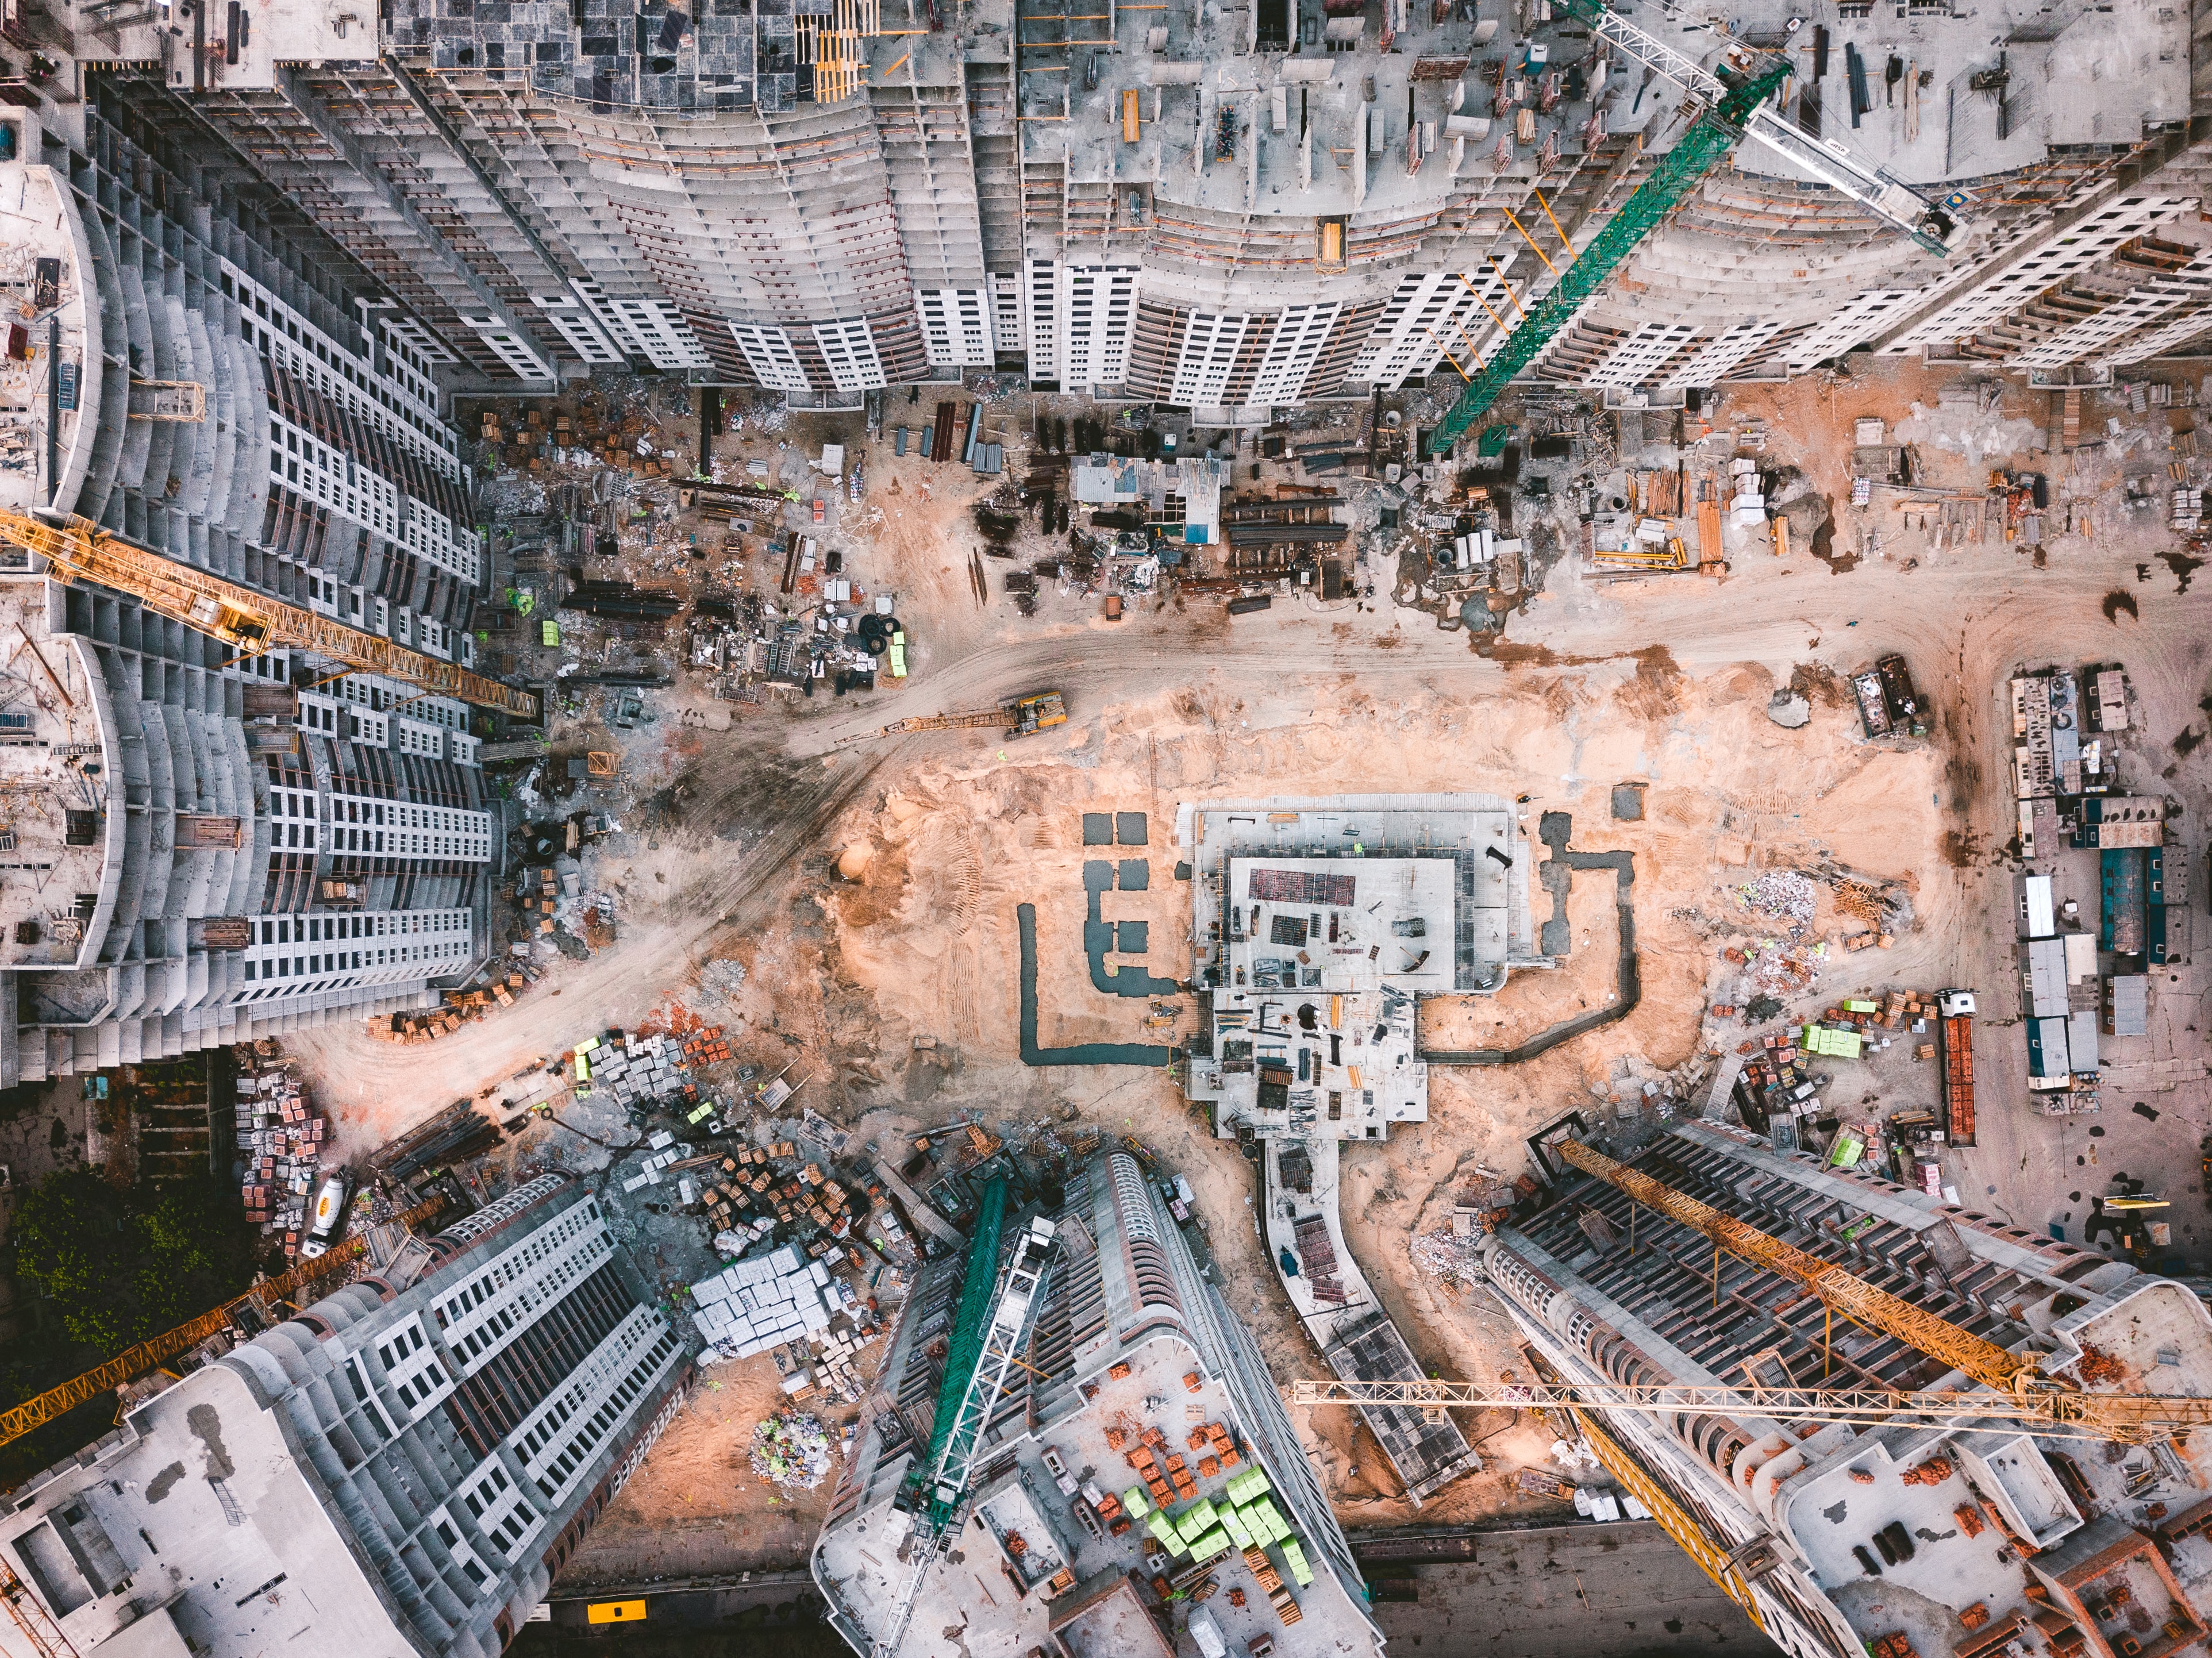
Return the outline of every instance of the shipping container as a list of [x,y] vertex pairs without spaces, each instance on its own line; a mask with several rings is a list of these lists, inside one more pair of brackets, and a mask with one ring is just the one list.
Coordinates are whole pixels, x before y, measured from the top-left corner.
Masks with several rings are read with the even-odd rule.
[[1944,1134],[1948,1144],[1956,1146],[1974,1146],[1976,1128],[1972,1049],[1972,1031],[1976,1007],[1972,993],[1960,989],[1945,990],[1939,1001],[1941,1047],[1943,1073]]

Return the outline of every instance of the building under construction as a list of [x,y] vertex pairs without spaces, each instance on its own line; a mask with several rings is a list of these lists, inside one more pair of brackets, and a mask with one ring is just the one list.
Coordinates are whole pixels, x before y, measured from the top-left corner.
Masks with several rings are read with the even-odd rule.
[[[1613,282],[1546,331],[1527,377],[1668,401],[1684,389],[1793,373],[1857,347],[2005,363],[2073,382],[2190,344],[2212,327],[2212,250],[2197,222],[2209,51],[2188,10],[2142,0],[2071,0],[1996,26],[1942,0],[1808,15],[1778,3],[1715,20],[1692,7],[1628,8],[1623,29],[1583,3],[1500,14],[1468,0],[1257,0],[1248,7],[1118,5],[1073,14],[1056,0],[980,0],[951,11],[903,0],[803,0],[791,9],[610,0],[519,0],[487,9],[404,0],[376,10],[324,0],[172,27],[164,15],[70,0],[19,0],[11,39],[84,60],[82,103],[52,97],[76,70],[25,85],[9,113],[24,156],[98,167],[123,109],[144,153],[179,152],[240,177],[193,185],[277,191],[394,302],[365,325],[436,379],[527,391],[590,365],[647,365],[848,407],[869,388],[995,366],[1062,391],[1105,390],[1243,422],[1304,400],[1473,371],[1608,223],[1625,213],[1640,243]],[[1763,115],[1727,161],[1638,197],[1722,84],[1774,76]],[[1906,234],[1923,209],[1940,215],[1948,238]]]
[[471,659],[470,620],[488,573],[454,433],[404,319],[325,236],[274,198],[221,143],[178,143],[127,82],[110,82],[70,108],[70,144],[11,106],[15,160],[0,162],[0,275],[33,319],[0,370],[0,578],[18,644],[0,681],[0,1086],[172,1056],[334,1017],[422,1006],[484,963],[495,833],[463,701],[295,647],[237,653],[129,583],[50,583],[24,543],[70,514],[159,557],[141,559],[285,608],[306,623],[443,671]]
[[[1253,1339],[1200,1267],[1136,1157],[1116,1150],[1078,1168],[1054,1217],[1033,1310],[996,1327],[1036,1225],[1024,1229],[987,1203],[969,1254],[937,1262],[917,1276],[833,1497],[811,1562],[833,1625],[857,1651],[882,1657],[1046,1650],[1117,1658],[1170,1658],[1195,1625],[1238,1652],[1376,1652],[1381,1645],[1349,1548]],[[963,1289],[998,1281],[998,1302]]]
[[528,1183],[263,1333],[132,1403],[115,1431],[17,1489],[0,1527],[0,1586],[8,1594],[0,1649],[10,1658],[171,1658],[251,1652],[288,1643],[382,1658],[489,1658],[504,1647],[682,1402],[692,1371],[690,1351],[616,1242],[596,1201],[583,1187],[550,1175]]
[[[1209,992],[1208,1027],[1184,1081],[1187,1097],[1208,1112],[1216,1136],[1252,1146],[1263,1172],[1262,1229],[1268,1257],[1305,1333],[1336,1376],[1376,1382],[1419,1379],[1421,1368],[1346,1242],[1340,1209],[1341,1145],[1428,1121],[1429,1066],[1419,1045],[1419,1003],[1426,997],[1497,993],[1515,965],[1539,963],[1528,893],[1534,847],[1507,799],[1474,793],[1200,801],[1178,811],[1177,842],[1192,848],[1193,979]],[[1362,1403],[1362,1413],[1414,1505],[1481,1464],[1455,1423],[1401,1405]]]
[[[1538,1213],[1497,1232],[1486,1248],[1489,1280],[1513,1316],[1537,1380],[1594,1388],[1725,1387],[1735,1394],[1661,1411],[1577,1403],[1571,1414],[1600,1459],[1777,1643],[1800,1658],[2046,1653],[2066,1658],[2160,1658],[2202,1641],[2206,1625],[2195,1601],[2212,1588],[2210,1455],[2197,1435],[2130,1435],[2128,1443],[2001,1406],[2024,1388],[2115,1394],[2212,1395],[2212,1314],[2184,1286],[1863,1172],[1832,1170],[1728,1126],[1678,1125],[1620,1163],[1553,1134],[1541,1157],[1557,1177]],[[1820,1396],[1753,1397],[1757,1388],[1955,1393],[1959,1410],[1907,1426],[1828,1407]]]

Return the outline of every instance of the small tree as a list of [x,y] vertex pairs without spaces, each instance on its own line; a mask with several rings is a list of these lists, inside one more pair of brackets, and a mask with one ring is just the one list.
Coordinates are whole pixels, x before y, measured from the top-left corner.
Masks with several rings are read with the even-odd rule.
[[211,1176],[120,1191],[89,1169],[56,1172],[24,1198],[11,1234],[20,1276],[53,1302],[69,1336],[107,1355],[204,1312],[245,1287],[253,1270],[251,1236],[241,1223],[235,1194]]
[[70,1338],[112,1352],[141,1338],[136,1305],[140,1236],[131,1222],[129,1196],[89,1169],[81,1168],[55,1172],[22,1199],[10,1230],[19,1276],[52,1301]]

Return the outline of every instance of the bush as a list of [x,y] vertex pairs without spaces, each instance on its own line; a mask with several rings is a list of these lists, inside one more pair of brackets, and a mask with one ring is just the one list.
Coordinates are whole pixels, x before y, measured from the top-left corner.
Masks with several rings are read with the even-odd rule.
[[50,1298],[69,1336],[105,1357],[204,1312],[246,1286],[252,1270],[252,1236],[243,1224],[234,1192],[212,1177],[119,1190],[94,1172],[81,1169],[56,1172],[23,1198],[11,1228],[16,1272],[26,1284]]

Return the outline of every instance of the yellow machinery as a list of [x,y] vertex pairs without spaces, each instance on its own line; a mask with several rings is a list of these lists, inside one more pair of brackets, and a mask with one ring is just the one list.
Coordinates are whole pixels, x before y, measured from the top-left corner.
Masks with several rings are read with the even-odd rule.
[[2034,1356],[2015,1354],[1859,1278],[1846,1269],[1785,1242],[1571,1139],[1550,1147],[1571,1166],[1613,1186],[1645,1207],[1713,1239],[1717,1256],[1723,1250],[1799,1283],[1836,1315],[1896,1338],[1983,1384],[1988,1392],[1770,1387],[1752,1379],[1759,1363],[1746,1366],[1747,1385],[1739,1388],[1571,1385],[1495,1388],[1442,1382],[1359,1382],[1303,1381],[1291,1385],[1293,1402],[1414,1406],[1432,1412],[1447,1406],[1585,1407],[1671,1414],[1681,1412],[1746,1412],[1785,1421],[1916,1422],[1961,1427],[1990,1418],[2017,1423],[2034,1434],[2141,1443],[2212,1422],[2212,1398],[2086,1392],[2039,1374]]
[[252,654],[278,647],[306,649],[360,670],[382,674],[478,706],[534,719],[538,712],[536,695],[244,587],[129,544],[79,516],[58,525],[17,513],[0,513],[0,539],[46,559],[49,574],[59,581],[94,583],[139,600],[148,607]]
[[39,1600],[25,1586],[4,1561],[0,1559],[0,1604],[3,1604],[12,1621],[28,1641],[38,1658],[76,1658],[75,1649]]
[[1061,693],[1055,691],[1041,692],[1010,701],[992,711],[908,719],[885,726],[869,736],[878,738],[914,732],[958,729],[996,729],[1018,738],[1066,724],[1067,715]]
[[1936,1315],[1573,1140],[1550,1146],[1567,1163],[1625,1192],[1634,1201],[1714,1241],[1716,1287],[1722,1250],[1791,1279],[1847,1321],[1895,1337],[1983,1384],[1981,1389],[1944,1391],[1771,1386],[1759,1379],[1778,1370],[1778,1353],[1760,1354],[1742,1363],[1743,1386],[1644,1386],[1561,1382],[1530,1351],[1542,1379],[1528,1383],[1301,1380],[1286,1389],[1291,1403],[1416,1407],[1432,1416],[1453,1406],[1563,1411],[1571,1416],[1598,1460],[1724,1592],[1764,1630],[1744,1552],[1713,1533],[1610,1429],[1605,1412],[1632,1412],[1667,1418],[1722,1415],[1801,1424],[1838,1422],[1876,1425],[1917,1424],[1971,1430],[2006,1421],[2039,1436],[2143,1443],[2212,1423],[2212,1398],[2088,1393],[2039,1374],[2033,1357],[2014,1354]]
[[1966,1429],[2006,1421],[2043,1437],[2094,1439],[2136,1443],[2212,1423],[2212,1400],[2177,1396],[2091,1394],[2054,1388],[2023,1394],[1862,1388],[1514,1383],[1497,1384],[1437,1381],[1365,1382],[1330,1379],[1294,1381],[1287,1390],[1290,1402],[1304,1405],[1409,1406],[1431,1412],[1451,1407],[1631,1412],[1660,1417],[1705,1413],[1747,1415],[1788,1422],[1844,1422],[1868,1425],[1920,1425]]
[[[184,1325],[131,1347],[100,1366],[0,1414],[0,1444],[5,1443],[163,1363],[223,1330],[245,1324],[266,1324],[276,1305],[293,1298],[293,1292],[331,1276],[357,1260],[366,1248],[364,1239],[346,1240],[321,1256],[302,1261],[278,1277],[252,1287],[245,1295]],[[434,1198],[398,1217],[398,1224],[411,1229],[433,1218],[444,1200]]]

